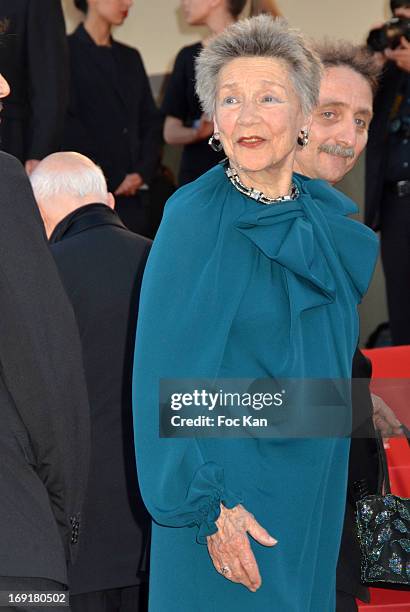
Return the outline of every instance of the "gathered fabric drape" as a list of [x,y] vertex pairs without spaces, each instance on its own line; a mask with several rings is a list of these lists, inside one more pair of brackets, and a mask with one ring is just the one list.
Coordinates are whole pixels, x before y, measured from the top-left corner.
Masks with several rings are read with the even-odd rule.
[[[357,304],[368,287],[377,254],[377,239],[371,230],[346,216],[357,211],[351,201],[324,182],[294,175],[300,194],[296,201],[264,206],[239,193],[228,181],[220,164],[194,182],[180,189],[167,203],[165,215],[147,263],[141,294],[134,366],[134,416],[137,465],[142,496],[153,519],[150,610],[217,612],[221,610],[287,612],[326,612],[334,610],[335,574],[344,511],[349,440],[344,438],[288,439],[207,439],[159,437],[159,380],[174,378],[350,378],[353,354],[358,340]],[[205,546],[206,536],[215,533],[220,501],[229,508],[241,502],[279,542],[272,550],[251,542],[264,581],[256,594],[221,577],[214,569]]]

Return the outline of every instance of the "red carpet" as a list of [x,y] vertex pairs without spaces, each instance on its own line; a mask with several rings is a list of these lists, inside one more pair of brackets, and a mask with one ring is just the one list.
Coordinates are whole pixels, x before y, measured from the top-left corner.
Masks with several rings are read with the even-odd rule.
[[[372,390],[383,398],[394,411],[397,417],[409,427],[410,423],[410,346],[402,346],[362,351],[372,360],[373,372]],[[386,448],[392,492],[403,497],[410,497],[410,448],[405,438],[390,438],[386,444]],[[365,604],[358,602],[360,610],[364,612],[410,612],[410,591],[398,591],[387,589],[371,589],[371,604]]]

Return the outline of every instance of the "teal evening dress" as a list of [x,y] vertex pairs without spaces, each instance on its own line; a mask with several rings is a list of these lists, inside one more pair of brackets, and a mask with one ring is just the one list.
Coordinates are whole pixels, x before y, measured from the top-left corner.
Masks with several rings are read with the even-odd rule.
[[[229,438],[159,438],[159,380],[163,378],[350,378],[353,354],[358,341],[357,305],[367,289],[373,271],[378,247],[374,233],[362,224],[346,217],[358,209],[350,200],[323,181],[293,175],[301,195],[294,201],[269,205],[261,204],[234,189],[220,164],[195,181],[179,189],[167,203],[164,217],[148,261],[141,293],[135,353],[133,398],[136,455],[141,493],[153,520],[149,612],[331,612],[335,610],[335,573],[344,514],[349,438]],[[241,502],[279,543],[273,547],[264,547],[250,539],[262,578],[262,587],[254,593],[216,573],[207,550],[206,536],[215,533],[220,502],[230,508]]]

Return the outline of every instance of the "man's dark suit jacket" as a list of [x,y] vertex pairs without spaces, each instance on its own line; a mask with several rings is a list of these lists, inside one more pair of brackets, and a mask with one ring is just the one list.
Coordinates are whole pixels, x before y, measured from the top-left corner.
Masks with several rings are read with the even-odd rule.
[[74,316],[47,244],[43,227],[29,182],[20,163],[15,158],[0,152],[0,414],[0,576],[41,577],[67,584],[66,560],[74,557],[82,527],[79,521],[87,476],[89,443],[89,413],[79,337]]
[[92,204],[80,208],[60,222],[50,238],[51,248],[64,285],[74,308],[81,336],[91,412],[91,452],[90,475],[84,510],[84,534],[79,551],[77,562],[70,572],[70,593],[75,594],[134,585],[141,580],[141,571],[145,569],[145,553],[149,537],[149,518],[139,494],[136,473],[133,438],[131,395],[131,380],[135,331],[141,280],[150,245],[150,241],[132,233],[126,229],[115,212],[103,204]]
[[70,64],[70,100],[65,126],[63,149],[77,151],[89,157],[101,167],[107,179],[109,190],[114,192],[128,173],[139,173],[147,184],[151,182],[158,168],[161,137],[161,118],[153,99],[147,75],[139,52],[135,49],[113,40],[111,47],[98,47],[81,24],[68,39]]
[[64,119],[68,95],[68,61],[64,19],[60,0],[0,0],[0,28],[4,33],[0,38],[0,73],[8,80],[12,92],[4,101],[4,109],[0,128],[1,140],[0,148],[17,157],[23,162],[29,159],[41,159],[51,153],[60,149]]
[[380,230],[380,210],[382,202],[386,163],[385,154],[387,150],[386,143],[388,135],[389,116],[395,99],[402,87],[403,81],[406,77],[406,73],[398,68],[394,62],[388,62],[382,78],[374,102],[374,115],[370,126],[368,142],[366,150],[366,171],[365,194],[365,223],[375,230]]

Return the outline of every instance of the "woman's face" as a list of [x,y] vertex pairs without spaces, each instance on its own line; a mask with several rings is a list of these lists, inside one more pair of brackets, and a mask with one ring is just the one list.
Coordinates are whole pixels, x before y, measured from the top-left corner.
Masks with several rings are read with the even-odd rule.
[[116,26],[122,25],[127,16],[130,9],[133,3],[133,0],[88,0],[89,11],[92,11],[101,17],[111,25]]
[[[8,96],[10,92],[10,88],[8,83],[4,77],[0,74],[0,100]],[[3,106],[1,100],[0,103],[0,113],[1,113]],[[1,118],[0,121],[1,123]]]
[[181,7],[184,17],[185,21],[190,25],[205,25],[208,17],[213,7],[213,3],[212,0],[181,0]]
[[273,58],[245,57],[235,59],[226,64],[218,76],[215,116],[215,132],[218,132],[226,154],[235,168],[253,172],[264,171],[279,168],[284,164],[292,165],[298,136],[301,129],[307,127],[307,121],[302,112],[300,103],[289,77],[289,70],[284,62]]

